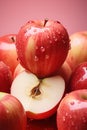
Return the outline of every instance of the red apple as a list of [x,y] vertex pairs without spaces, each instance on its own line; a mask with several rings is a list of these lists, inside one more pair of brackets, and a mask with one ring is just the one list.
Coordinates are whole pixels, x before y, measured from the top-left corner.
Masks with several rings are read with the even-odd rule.
[[49,118],[41,120],[32,120],[28,119],[27,128],[27,130],[57,130],[56,119],[56,114],[55,114]]
[[57,111],[57,124],[58,130],[87,130],[87,89],[83,89],[85,90],[79,90],[73,91],[65,96],[60,103]]
[[59,75],[51,77],[40,79],[36,78],[38,77],[32,73],[25,71],[23,71],[13,80],[11,88],[11,94],[19,99],[20,101],[23,105],[27,114],[27,118],[28,117],[32,119],[42,119],[47,118],[54,114],[56,112],[58,105],[64,94],[65,90],[65,83],[64,79],[60,76]]
[[22,105],[18,100],[19,99],[17,99],[13,96],[9,94],[2,92],[0,92],[0,130],[26,130],[26,114]]
[[2,61],[9,66],[13,74],[15,68],[17,65],[18,64],[17,55],[15,44],[16,42],[16,34],[7,34],[9,35],[5,35],[1,37],[0,38],[0,61]]
[[65,60],[68,53],[69,48],[70,46],[69,41],[69,37],[67,31],[60,22],[56,21],[48,20],[33,20],[35,21],[30,21],[25,24],[25,25],[21,27],[17,36],[17,41],[16,46],[18,54],[18,56],[19,60],[23,67],[35,74],[40,78],[44,78],[45,77],[54,75],[61,66]]
[[10,91],[10,89],[12,81],[12,74],[8,66],[2,61],[0,61],[0,91],[9,93]]
[[68,63],[72,70],[74,70],[76,66],[80,63],[85,62],[83,61],[87,61],[87,31],[80,31],[82,32],[77,32],[71,35],[70,38],[71,44],[71,48],[66,59],[67,63]]
[[70,79],[69,88],[71,91],[81,89],[87,89],[87,62],[82,62],[84,63],[81,63],[77,66],[72,74],[71,78]]

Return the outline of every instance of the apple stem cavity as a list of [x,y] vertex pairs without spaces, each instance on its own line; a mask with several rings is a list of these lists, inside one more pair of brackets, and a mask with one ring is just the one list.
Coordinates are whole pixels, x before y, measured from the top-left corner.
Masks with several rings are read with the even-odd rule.
[[41,94],[40,89],[39,90],[40,82],[38,85],[31,90],[31,92],[30,96],[32,96],[32,98],[36,98],[35,97]]
[[45,19],[44,22],[44,28],[45,26],[48,21],[48,19]]

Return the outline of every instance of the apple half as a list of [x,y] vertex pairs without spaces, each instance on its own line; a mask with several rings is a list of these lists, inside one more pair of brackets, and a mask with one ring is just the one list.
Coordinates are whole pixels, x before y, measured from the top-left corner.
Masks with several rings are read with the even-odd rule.
[[13,95],[20,100],[21,104],[22,103],[27,114],[27,117],[34,119],[42,119],[47,118],[54,114],[56,111],[58,107],[58,105],[64,94],[65,90],[65,83],[64,79],[60,76],[59,75],[42,79],[38,79],[33,73],[29,73],[28,71],[24,71],[20,73],[14,80],[11,87],[11,94]]

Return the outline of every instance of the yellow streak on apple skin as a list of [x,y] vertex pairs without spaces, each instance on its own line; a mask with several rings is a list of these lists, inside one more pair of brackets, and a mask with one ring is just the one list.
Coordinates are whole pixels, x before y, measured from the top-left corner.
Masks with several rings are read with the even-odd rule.
[[8,95],[6,93],[2,92],[0,92],[0,100],[2,100],[2,98],[6,95]]
[[[33,60],[34,57],[35,49],[34,50],[35,42],[32,36],[30,36],[28,42],[26,49],[25,58],[26,56],[26,61],[31,61],[31,56]],[[28,69],[31,65],[29,64],[32,64],[33,67],[33,62],[28,64],[27,62],[27,66],[29,66]]]

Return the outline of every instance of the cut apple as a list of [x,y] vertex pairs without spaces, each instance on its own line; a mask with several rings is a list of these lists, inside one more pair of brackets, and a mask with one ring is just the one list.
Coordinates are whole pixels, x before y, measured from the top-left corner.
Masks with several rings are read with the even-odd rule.
[[35,75],[26,71],[24,71],[20,73],[14,80],[11,87],[11,94],[18,98],[20,100],[24,107],[27,114],[27,117],[35,119],[43,119],[49,117],[55,113],[57,109],[58,105],[64,94],[65,90],[65,83],[64,79],[60,76],[59,75],[42,79],[38,79]]

